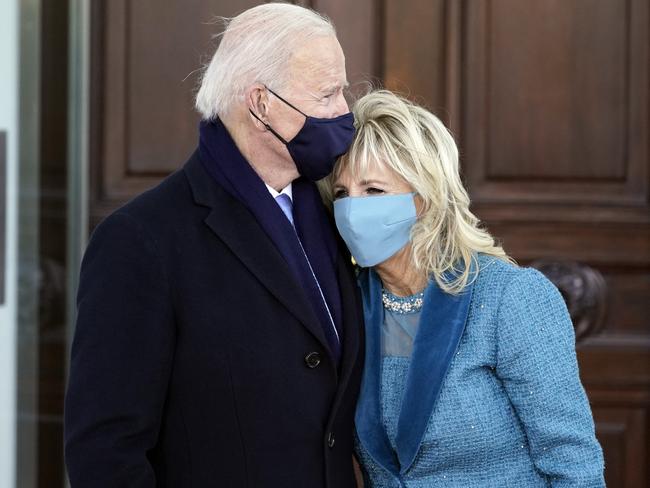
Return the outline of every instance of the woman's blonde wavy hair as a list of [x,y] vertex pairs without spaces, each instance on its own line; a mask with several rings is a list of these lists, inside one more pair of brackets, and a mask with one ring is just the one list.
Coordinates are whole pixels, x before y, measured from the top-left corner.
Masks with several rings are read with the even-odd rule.
[[386,90],[376,90],[365,95],[354,104],[356,135],[349,152],[339,159],[332,173],[320,186],[326,200],[333,201],[333,184],[344,169],[349,169],[355,177],[364,174],[372,164],[382,164],[403,178],[422,199],[423,206],[417,221],[411,232],[412,254],[416,269],[425,271],[428,276],[433,276],[444,292],[459,294],[473,278],[471,269],[478,270],[477,253],[484,253],[506,261],[513,262],[485,229],[481,228],[479,219],[469,210],[470,199],[462,183],[459,171],[458,151],[452,136],[441,121],[430,112],[400,96]]

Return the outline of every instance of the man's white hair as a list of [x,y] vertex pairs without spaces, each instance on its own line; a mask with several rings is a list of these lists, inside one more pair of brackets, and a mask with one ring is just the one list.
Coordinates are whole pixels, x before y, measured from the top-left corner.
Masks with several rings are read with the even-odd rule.
[[215,53],[203,74],[195,105],[204,120],[211,120],[228,113],[235,102],[242,99],[246,89],[256,82],[271,86],[275,90],[282,91],[290,80],[289,61],[292,55],[296,51],[310,38],[336,35],[333,24],[325,17],[312,10],[295,5],[283,3],[270,3],[254,7],[231,19],[224,18],[225,28],[221,35],[221,41]]

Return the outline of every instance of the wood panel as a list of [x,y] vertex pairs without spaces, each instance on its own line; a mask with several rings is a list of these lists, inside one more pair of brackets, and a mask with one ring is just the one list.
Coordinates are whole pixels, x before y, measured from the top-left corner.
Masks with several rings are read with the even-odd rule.
[[381,3],[374,0],[356,0],[352,2],[346,2],[339,0],[313,0],[304,4],[329,17],[335,25],[338,37],[345,55],[347,75],[350,83],[350,101],[364,93],[372,86],[376,86],[381,83],[382,57],[384,43],[382,26],[384,21],[384,10]]
[[[629,5],[622,7],[618,2],[585,0],[571,1],[522,2],[515,0],[503,0],[468,11],[469,20],[484,28],[475,34],[484,38],[480,44],[485,48],[485,63],[471,57],[475,50],[470,47],[468,73],[469,91],[480,91],[471,82],[471,62],[476,62],[477,69],[485,70],[486,128],[486,178],[491,179],[539,179],[625,181],[627,172],[626,152],[629,73],[626,54],[630,51],[626,34],[629,30]],[[589,164],[574,163],[589,160]]]
[[[460,28],[465,58],[460,77],[465,81],[462,110],[458,115],[461,121],[461,143],[471,164],[467,166],[466,174],[477,204],[515,201],[524,205],[530,202],[552,203],[559,215],[568,207],[587,204],[603,219],[617,222],[617,213],[611,213],[612,207],[627,215],[633,214],[641,222],[648,222],[648,148],[646,143],[648,128],[648,3],[643,0],[597,0],[530,2],[499,0],[490,2],[468,2]],[[600,206],[610,211],[606,216]]]
[[[386,6],[385,62],[384,80],[387,86],[394,90],[413,95],[417,101],[420,95],[432,94],[434,100],[441,100],[445,94],[440,90],[444,82],[445,71],[439,69],[445,58],[445,29],[413,29],[414,24],[439,25],[444,15],[444,3],[439,1],[414,3],[411,8],[405,8],[401,2],[387,1]],[[412,63],[413,58],[426,59],[427,63]],[[434,104],[434,109],[441,109],[442,105]]]
[[[607,407],[595,407],[594,412],[597,428],[597,434],[603,446],[604,453],[607,464],[605,474],[607,486],[612,487],[642,487],[647,486],[648,472],[648,446],[646,441],[649,424],[648,413],[648,401],[644,404],[637,406],[631,405],[626,408]],[[635,467],[633,469],[625,469],[626,465]]]

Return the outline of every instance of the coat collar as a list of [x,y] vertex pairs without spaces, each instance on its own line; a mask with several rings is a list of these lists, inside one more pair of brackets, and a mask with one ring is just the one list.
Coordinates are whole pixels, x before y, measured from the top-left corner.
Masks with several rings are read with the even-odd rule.
[[360,276],[366,332],[366,350],[364,374],[355,419],[357,434],[361,443],[375,461],[396,477],[400,477],[411,467],[422,442],[432,413],[448,370],[465,328],[471,300],[474,280],[457,296],[443,292],[434,280],[427,286],[418,330],[415,340],[402,399],[402,405],[397,422],[397,431],[394,451],[391,445],[382,422],[380,391],[382,376],[381,331],[384,318],[381,281],[374,271],[368,269]]
[[193,194],[195,203],[211,209],[204,222],[216,236],[224,242],[250,272],[254,274],[259,280],[316,338],[327,352],[332,355],[318,318],[311,308],[307,296],[298,284],[285,260],[251,213],[245,206],[216,183],[204,168],[198,149],[186,164],[184,170]]

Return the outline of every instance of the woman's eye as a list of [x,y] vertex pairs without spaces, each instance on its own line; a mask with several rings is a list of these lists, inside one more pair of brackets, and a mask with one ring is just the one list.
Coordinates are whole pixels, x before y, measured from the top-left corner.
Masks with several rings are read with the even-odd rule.
[[378,188],[372,187],[370,187],[366,189],[366,193],[373,195],[379,194],[383,194],[384,192],[384,190]]
[[347,196],[347,191],[342,189],[339,189],[334,191],[334,197],[335,201],[337,199],[343,198]]

